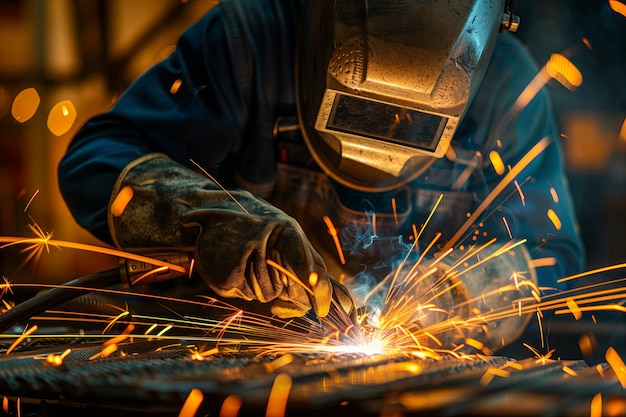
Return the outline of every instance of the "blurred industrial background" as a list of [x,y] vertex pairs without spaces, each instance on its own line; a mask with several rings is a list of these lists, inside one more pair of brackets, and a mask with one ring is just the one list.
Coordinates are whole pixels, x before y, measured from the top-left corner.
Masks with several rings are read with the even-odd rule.
[[[56,177],[56,167],[74,132],[90,116],[107,108],[124,87],[150,65],[168,54],[182,30],[216,4],[217,0],[0,0],[0,236],[33,236],[29,224],[35,223],[56,239],[101,245],[76,225],[59,194]],[[613,0],[518,0],[516,12],[522,18],[518,35],[528,46],[540,65],[544,64],[553,52],[568,56],[583,74],[583,85],[572,92],[555,82],[548,85],[562,134],[569,176],[588,256],[588,268],[626,262],[626,32],[625,3]],[[23,263],[25,257],[17,246],[0,250],[0,274],[10,280],[60,282],[108,267],[117,261],[109,257],[51,247],[35,262]]]

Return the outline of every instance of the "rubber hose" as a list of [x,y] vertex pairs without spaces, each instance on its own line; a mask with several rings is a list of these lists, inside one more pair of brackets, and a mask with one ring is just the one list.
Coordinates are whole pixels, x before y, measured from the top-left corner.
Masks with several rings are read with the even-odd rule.
[[117,298],[98,293],[87,293],[65,302],[56,306],[60,310],[64,311],[90,313],[111,316],[117,316],[122,311],[126,310],[127,307],[123,301]]
[[[0,333],[4,333],[15,326],[28,320],[34,316],[43,312],[50,308],[71,300],[89,292],[89,288],[98,289],[103,289],[120,283],[121,279],[119,268],[110,269],[75,279],[27,300],[7,311],[0,316]],[[75,287],[88,287],[86,288],[73,288]]]

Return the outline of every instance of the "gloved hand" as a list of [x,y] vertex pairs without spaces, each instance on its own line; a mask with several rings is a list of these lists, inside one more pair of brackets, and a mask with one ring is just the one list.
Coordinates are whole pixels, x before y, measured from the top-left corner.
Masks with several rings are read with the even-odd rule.
[[[219,295],[269,303],[272,313],[282,318],[304,316],[311,308],[320,318],[328,314],[333,290],[333,283],[327,276],[323,260],[313,247],[297,222],[282,211],[248,192],[239,190],[224,191],[210,179],[191,170],[160,154],[151,154],[134,161],[121,174],[112,195],[109,213],[109,226],[115,245],[126,250],[152,248],[175,247],[193,249],[195,262],[194,268],[206,284]],[[116,198],[120,194],[128,193],[132,188],[132,197],[127,205],[124,198]],[[312,273],[317,274],[317,281],[313,286],[308,279]],[[268,260],[275,262],[280,268],[268,264]]]

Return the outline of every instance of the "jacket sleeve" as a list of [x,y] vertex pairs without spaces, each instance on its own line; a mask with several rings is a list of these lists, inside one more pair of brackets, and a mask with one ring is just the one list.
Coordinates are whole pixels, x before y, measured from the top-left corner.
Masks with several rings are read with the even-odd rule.
[[238,59],[247,54],[231,45],[238,40],[228,36],[227,21],[223,17],[223,9],[219,4],[185,32],[181,37],[174,52],[165,60],[155,65],[134,81],[110,110],[88,120],[74,137],[58,168],[58,176],[61,192],[77,222],[101,240],[112,243],[107,224],[107,209],[112,189],[120,173],[132,161],[148,153],[161,152],[189,167],[190,157],[204,166],[210,167],[224,160],[241,146],[242,134],[248,116],[244,82],[249,82],[239,68],[245,67]]
[[[564,289],[565,285],[556,283],[558,279],[581,271],[584,265],[584,251],[564,170],[564,161],[560,137],[546,90],[560,85],[550,82],[538,92],[528,88],[540,71],[526,50],[511,36],[504,36],[494,58],[483,90],[478,93],[483,101],[479,107],[493,109],[477,116],[478,129],[483,131],[480,135],[491,138],[483,152],[483,157],[486,164],[484,173],[489,189],[493,189],[513,166],[523,159],[534,146],[545,138],[549,141],[548,146],[540,152],[498,197],[490,209],[491,222],[499,224],[493,229],[496,235],[505,238],[526,239],[531,257],[535,260],[538,283],[543,287]],[[489,157],[491,151],[496,151],[504,163],[505,173],[497,173]]]

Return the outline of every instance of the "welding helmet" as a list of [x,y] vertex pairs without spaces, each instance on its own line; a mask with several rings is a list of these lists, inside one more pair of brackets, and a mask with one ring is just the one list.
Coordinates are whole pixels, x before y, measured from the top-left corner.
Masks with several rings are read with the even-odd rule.
[[348,187],[367,192],[386,191],[407,183],[425,171],[436,159],[445,156],[453,135],[483,76],[495,43],[495,39],[503,24],[513,29],[517,23],[511,11],[505,14],[505,0],[311,0],[305,2],[296,56],[296,97],[299,120],[305,141],[314,159],[331,178]]

